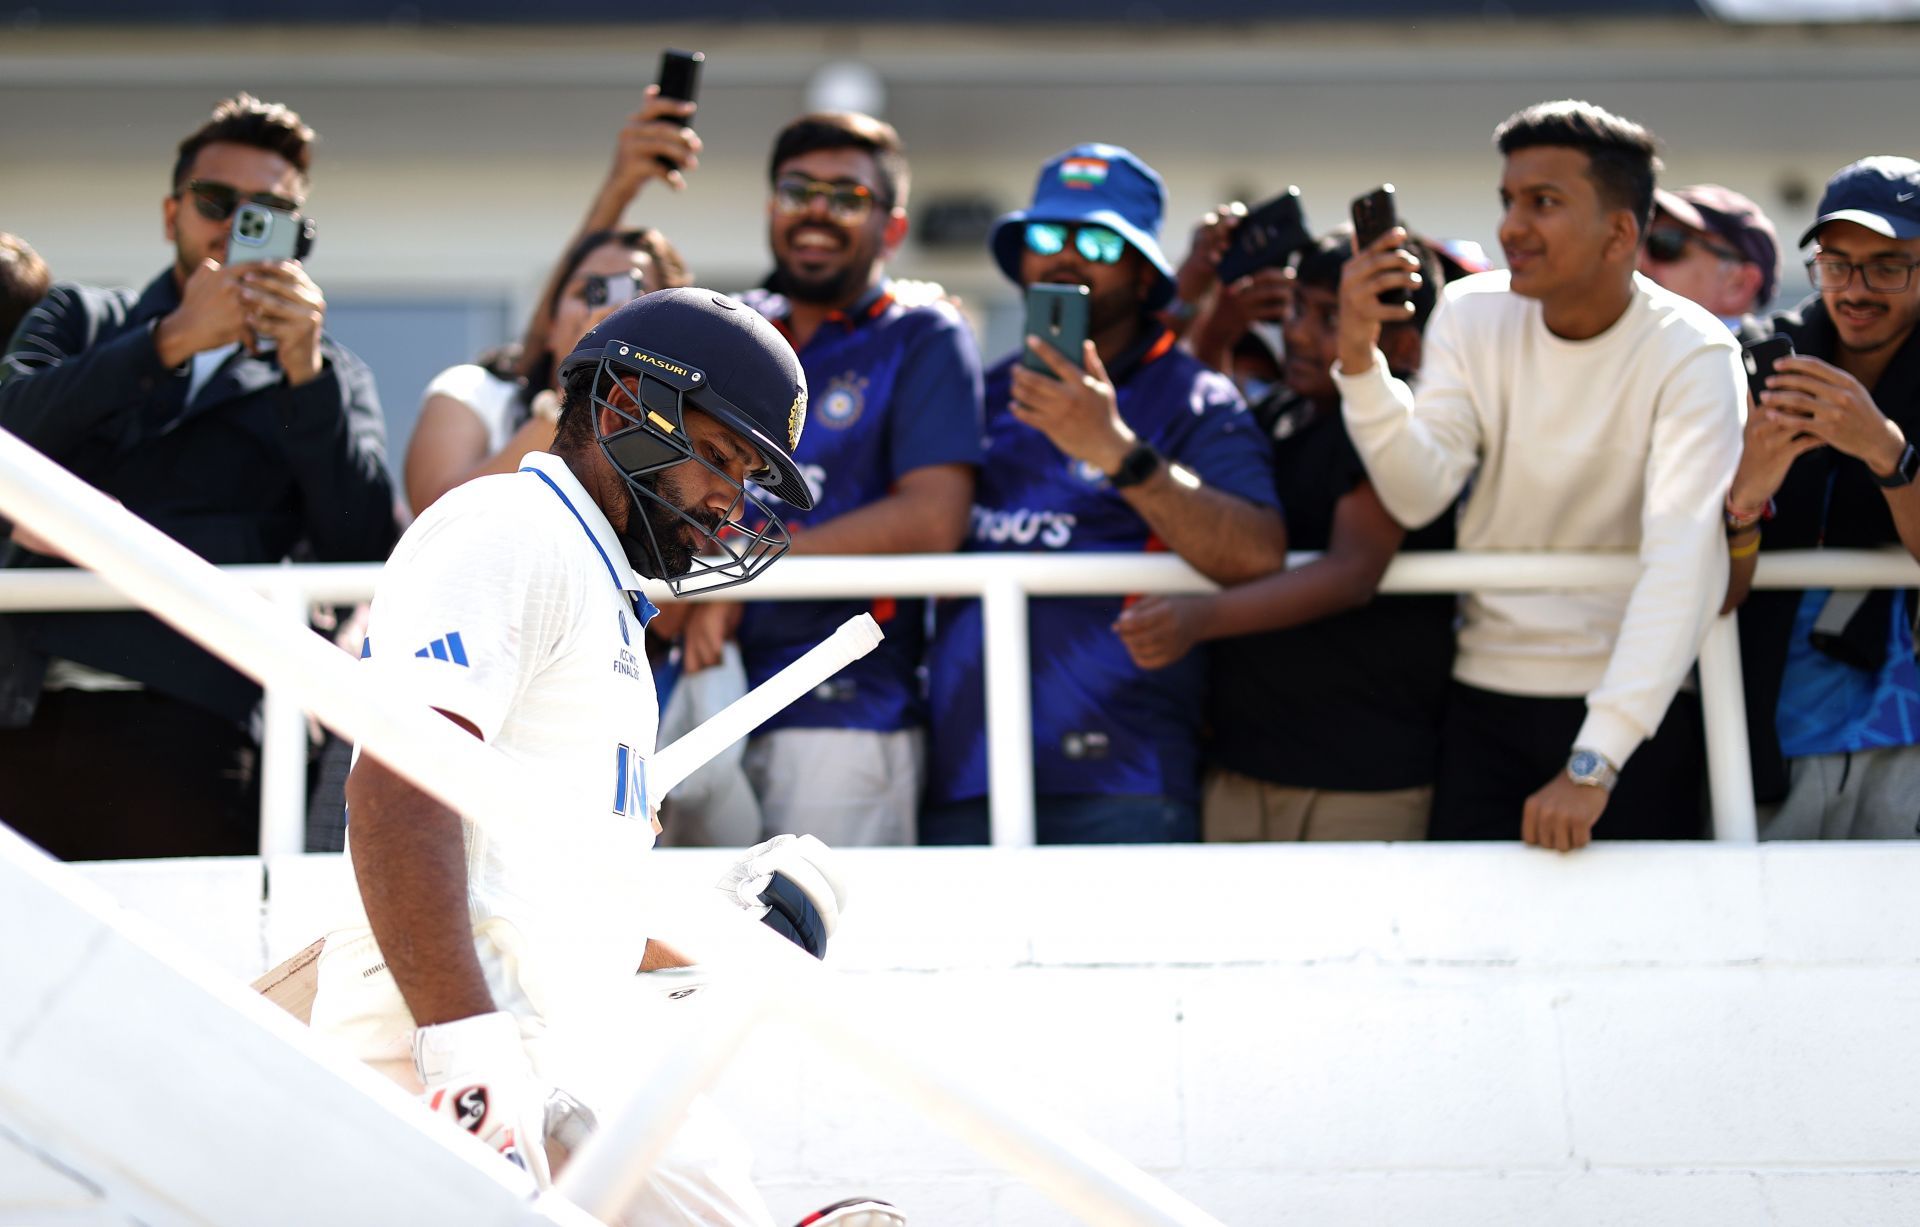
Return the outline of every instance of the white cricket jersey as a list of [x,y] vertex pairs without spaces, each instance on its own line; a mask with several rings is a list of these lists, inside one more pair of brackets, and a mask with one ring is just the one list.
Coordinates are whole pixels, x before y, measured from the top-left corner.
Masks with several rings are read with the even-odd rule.
[[[653,614],[609,522],[560,458],[534,451],[517,473],[480,478],[449,491],[409,528],[386,565],[372,603],[362,664],[431,707],[465,718],[496,749],[525,768],[535,793],[550,799],[526,835],[502,839],[467,826],[470,901],[475,925],[502,918],[514,926],[542,975],[627,976],[638,966],[646,940],[640,913],[640,858],[655,842],[646,765],[654,750],[659,708],[643,644],[644,620]],[[553,831],[559,850],[539,838],[542,828]]]

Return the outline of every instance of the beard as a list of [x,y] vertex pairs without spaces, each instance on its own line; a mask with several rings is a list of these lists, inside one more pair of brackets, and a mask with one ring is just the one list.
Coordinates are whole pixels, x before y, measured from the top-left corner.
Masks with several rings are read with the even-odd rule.
[[[681,489],[670,469],[651,479],[652,498],[633,492],[627,527],[618,534],[627,559],[637,573],[650,579],[665,579],[686,574],[702,548],[711,545],[721,529],[722,517],[716,513],[684,507]],[[691,531],[705,534],[697,543],[689,544],[686,538]]]
[[834,305],[855,298],[867,282],[868,268],[855,261],[839,271],[810,277],[797,274],[783,265],[777,265],[769,286],[776,292],[791,301],[820,305]]

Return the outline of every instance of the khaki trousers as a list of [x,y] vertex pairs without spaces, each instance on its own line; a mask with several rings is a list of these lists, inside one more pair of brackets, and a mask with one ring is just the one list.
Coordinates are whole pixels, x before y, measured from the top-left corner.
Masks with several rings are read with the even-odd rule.
[[1425,839],[1432,798],[1431,786],[1378,792],[1348,792],[1275,785],[1220,768],[1211,769],[1205,782],[1202,813],[1202,838],[1208,842],[1381,841],[1416,841]]

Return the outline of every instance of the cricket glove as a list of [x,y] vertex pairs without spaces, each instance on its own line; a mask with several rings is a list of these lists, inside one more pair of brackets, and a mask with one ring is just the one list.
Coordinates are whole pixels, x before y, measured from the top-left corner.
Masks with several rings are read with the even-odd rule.
[[846,888],[833,867],[829,847],[811,835],[784,834],[755,846],[717,884],[734,902],[815,957],[823,958],[847,898]]
[[551,1142],[561,1158],[582,1143],[594,1127],[592,1111],[536,1074],[513,1015],[499,1011],[416,1029],[413,1043],[414,1066],[425,1088],[421,1097],[430,1109],[468,1131],[529,1174],[540,1189],[551,1186],[553,1172],[547,1148]]

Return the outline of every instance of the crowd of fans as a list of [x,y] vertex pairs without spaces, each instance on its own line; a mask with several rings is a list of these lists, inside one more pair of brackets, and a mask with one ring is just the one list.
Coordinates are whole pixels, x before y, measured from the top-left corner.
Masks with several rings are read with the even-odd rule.
[[[910,170],[896,131],[864,114],[807,114],[777,132],[768,163],[768,278],[740,296],[792,341],[811,402],[797,452],[814,506],[790,516],[796,554],[1172,551],[1222,587],[1207,596],[1044,598],[1031,602],[1034,773],[1041,842],[1499,839],[1570,850],[1596,838],[1695,838],[1705,833],[1704,752],[1692,665],[1712,616],[1739,608],[1756,793],[1769,839],[1920,835],[1920,685],[1913,591],[1747,591],[1762,550],[1899,546],[1919,557],[1920,162],[1874,155],[1836,171],[1804,236],[1815,296],[1770,316],[1782,259],[1774,225],[1750,199],[1722,185],[1659,189],[1653,136],[1587,102],[1550,102],[1522,109],[1495,131],[1503,270],[1474,249],[1397,225],[1358,247],[1351,228],[1301,239],[1223,283],[1248,208],[1228,203],[1200,218],[1178,265],[1162,245],[1166,194],[1158,173],[1125,147],[1083,143],[1042,165],[1029,205],[998,220],[985,253],[1013,284],[1085,287],[1086,343],[1066,352],[1035,336],[985,369],[965,316],[940,288],[887,276],[909,226]],[[561,400],[555,356],[632,297],[700,280],[666,235],[625,223],[649,183],[698,191],[694,106],[652,93],[621,132],[609,175],[558,258],[524,335],[433,379],[394,488],[371,375],[324,332],[325,298],[297,260],[224,265],[232,215],[245,202],[301,209],[314,133],[288,108],[238,95],[181,143],[162,212],[176,258],[140,292],[55,283],[25,242],[0,234],[0,423],[215,563],[382,559],[405,521],[453,487],[550,445]],[[847,845],[982,843],[989,837],[979,603],[902,599],[670,606],[647,631],[668,727],[683,726],[780,669],[861,608],[887,629],[881,648],[799,701],[667,799],[665,842],[744,844],[792,831]],[[229,854],[254,850],[257,689],[145,613],[0,617],[0,818],[63,858]],[[1619,551],[1638,558],[1637,580],[1621,590],[1378,597],[1397,551]],[[23,527],[0,546],[9,567],[66,565]],[[1772,372],[1743,369],[1742,341],[1792,338]]]

